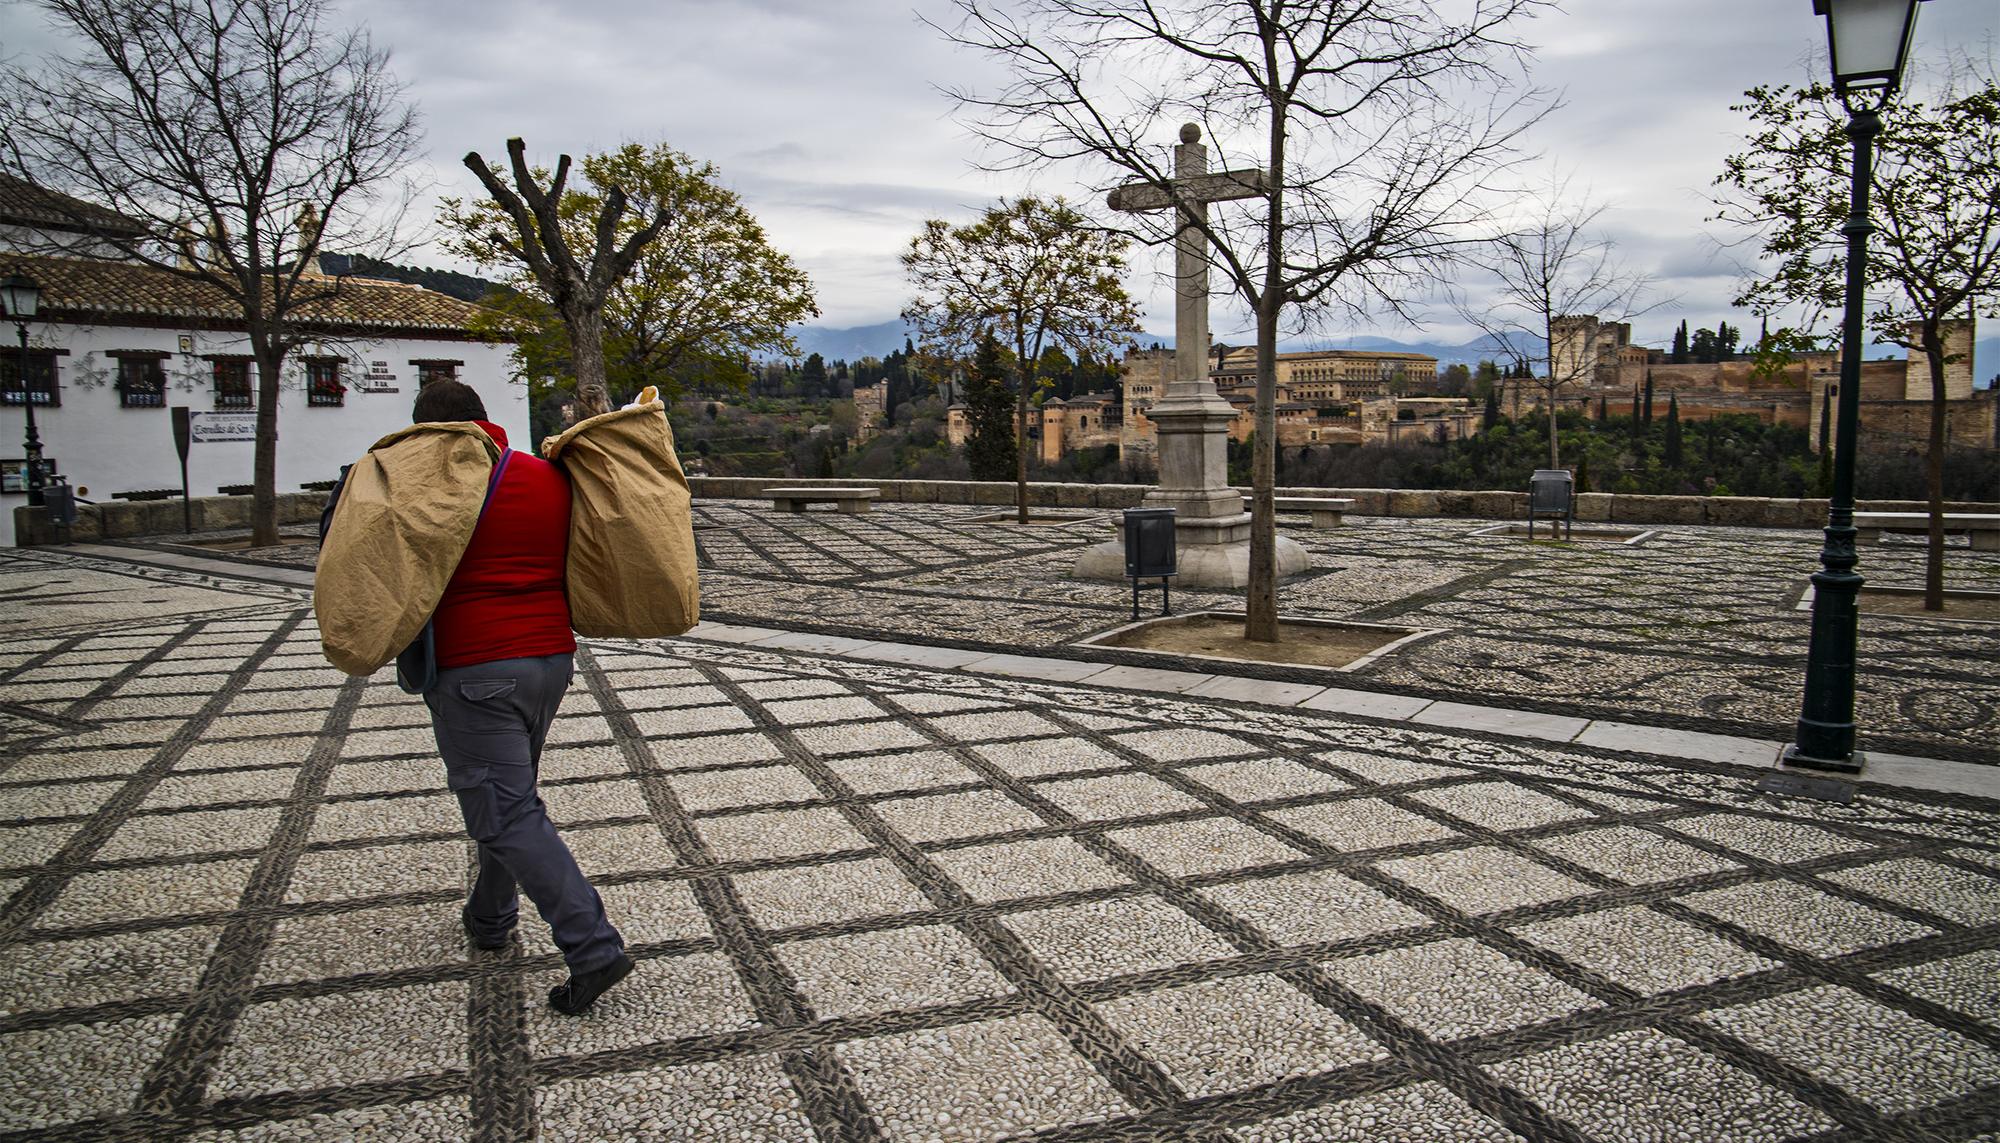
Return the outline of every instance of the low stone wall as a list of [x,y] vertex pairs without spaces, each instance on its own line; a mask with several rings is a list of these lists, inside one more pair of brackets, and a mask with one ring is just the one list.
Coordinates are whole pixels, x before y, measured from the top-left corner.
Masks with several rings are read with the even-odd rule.
[[[1588,493],[1578,496],[1576,519],[1588,522],[1738,526],[1777,528],[1821,528],[1826,523],[1826,499],[1668,496]],[[1005,506],[1015,503],[1016,485],[1008,482],[710,477],[693,477],[689,482],[697,499],[757,499],[772,487],[865,487],[880,490],[880,501]],[[1277,488],[1276,495],[1352,498],[1354,515],[1512,520],[1526,519],[1526,492],[1297,488]],[[1149,485],[1030,483],[1030,504],[1038,507],[1115,509],[1139,505]],[[1862,501],[1856,506],[1862,511],[1925,511],[1922,501]],[[1948,512],[2000,512],[2000,505],[1974,502],[1947,502]]]
[[[251,524],[251,495],[197,497],[187,502],[191,511],[184,515],[182,498],[145,501],[114,501],[77,505],[77,519],[66,538],[76,542],[141,536],[182,534],[185,530],[187,516],[191,515],[193,531],[199,533],[248,528]],[[13,509],[17,547],[54,543],[63,538],[48,520],[44,509],[23,506]],[[278,523],[291,524],[317,521],[326,503],[327,492],[290,492],[278,494]]]

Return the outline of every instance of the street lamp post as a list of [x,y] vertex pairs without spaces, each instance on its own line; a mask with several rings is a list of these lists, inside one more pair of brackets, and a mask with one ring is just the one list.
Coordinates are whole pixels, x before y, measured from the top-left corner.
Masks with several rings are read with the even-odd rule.
[[1847,237],[1845,300],[1840,375],[1836,397],[1833,478],[1820,570],[1811,577],[1815,588],[1805,688],[1794,741],[1782,754],[1784,765],[1852,773],[1862,770],[1865,757],[1855,749],[1854,701],[1856,680],[1858,595],[1864,579],[1855,572],[1854,475],[1864,325],[1869,201],[1873,142],[1881,127],[1879,111],[1899,86],[1914,27],[1918,0],[1814,0],[1814,12],[1826,18],[1835,88],[1851,116],[1846,132],[1853,146],[1850,211],[1842,231]]
[[27,502],[30,507],[44,506],[42,452],[35,415],[34,395],[29,383],[29,347],[27,323],[37,315],[40,297],[39,286],[25,275],[14,273],[0,283],[0,310],[15,321],[19,342],[17,382],[20,388],[26,417],[25,457]]

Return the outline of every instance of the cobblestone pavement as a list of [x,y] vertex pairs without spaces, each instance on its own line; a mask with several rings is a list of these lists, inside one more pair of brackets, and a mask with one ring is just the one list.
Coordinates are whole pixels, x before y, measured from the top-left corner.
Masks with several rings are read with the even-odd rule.
[[[1282,516],[1286,534],[1310,550],[1315,569],[1279,591],[1287,616],[1363,621],[1442,631],[1336,679],[1344,686],[1437,698],[1473,694],[1552,714],[1617,718],[1789,741],[1799,709],[1810,615],[1797,606],[1818,563],[1818,531],[1663,526],[1639,544],[1539,543],[1481,532],[1491,521],[1351,517],[1347,529],[1311,531]],[[1056,526],[973,522],[994,509],[946,505],[879,504],[867,515],[774,513],[763,501],[705,501],[697,505],[706,617],[827,633],[1210,670],[1193,662],[1070,646],[1130,619],[1129,587],[1067,578],[1079,550],[1106,537],[1114,514],[1078,511],[1084,519]],[[2000,624],[1862,614],[1856,720],[1866,749],[2000,765]],[[1860,570],[1873,586],[1921,586],[1923,555],[1913,543],[1864,548]],[[2000,554],[1970,551],[1959,542],[1947,552],[1947,586],[2000,592]],[[1241,610],[1241,594],[1177,591],[1174,608]],[[1326,683],[1328,672],[1275,666],[1238,671],[1282,681]],[[310,567],[312,547],[258,556]]]
[[[350,680],[324,666],[302,590],[57,555],[1,554],[0,733],[0,1137],[45,1139],[965,1139],[1714,1140],[2000,1140],[2000,802],[1868,786],[1851,806],[1758,795],[1744,769],[1230,702],[1001,678],[684,640],[588,646],[544,764],[545,796],[641,964],[587,1019],[559,1019],[537,1001],[563,970],[538,923],[501,953],[468,952],[456,920],[471,864],[420,705],[380,679]],[[23,598],[37,583],[55,600],[39,624]]]

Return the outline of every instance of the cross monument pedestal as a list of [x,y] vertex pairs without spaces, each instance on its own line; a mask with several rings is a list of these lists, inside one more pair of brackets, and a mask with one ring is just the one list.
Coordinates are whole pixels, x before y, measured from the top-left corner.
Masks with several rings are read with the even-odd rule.
[[[1174,370],[1161,399],[1145,411],[1157,428],[1159,485],[1147,493],[1142,506],[1175,509],[1179,586],[1201,588],[1240,588],[1248,585],[1250,516],[1227,477],[1228,428],[1236,413],[1209,381],[1209,270],[1205,237],[1195,223],[1210,203],[1262,195],[1264,173],[1255,169],[1209,174],[1197,124],[1182,126],[1172,184],[1182,201],[1176,244],[1176,338]],[[1081,555],[1071,573],[1079,578],[1124,579],[1123,538],[1094,546]],[[1136,182],[1113,190],[1107,202],[1113,210],[1133,212],[1175,208],[1173,196],[1157,185]],[[1294,541],[1277,537],[1276,572],[1281,579],[1309,568],[1307,552]]]

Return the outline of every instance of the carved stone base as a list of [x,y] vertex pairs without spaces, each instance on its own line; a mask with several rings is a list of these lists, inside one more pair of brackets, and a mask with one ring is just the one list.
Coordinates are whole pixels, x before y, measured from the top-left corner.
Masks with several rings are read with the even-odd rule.
[[[1234,542],[1212,543],[1187,543],[1184,528],[1177,528],[1179,574],[1174,579],[1175,588],[1198,589],[1243,589],[1249,582],[1249,545],[1246,539]],[[1075,578],[1125,581],[1124,543],[1122,536],[1087,549],[1078,559],[1071,572]],[[1307,551],[1294,541],[1279,535],[1275,543],[1276,570],[1279,581],[1309,571],[1310,561]]]

